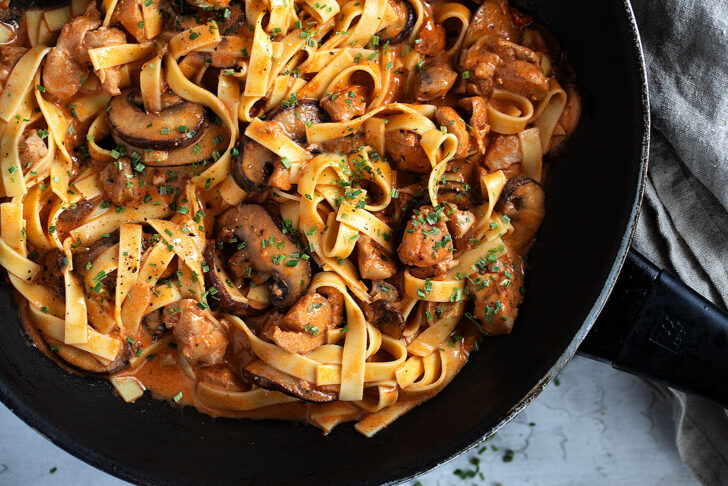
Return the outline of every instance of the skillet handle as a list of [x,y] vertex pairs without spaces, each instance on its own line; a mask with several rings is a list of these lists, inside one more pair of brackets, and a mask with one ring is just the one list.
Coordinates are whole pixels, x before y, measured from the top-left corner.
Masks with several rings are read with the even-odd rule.
[[687,392],[698,395],[728,407],[728,316],[711,303],[664,270],[660,270],[634,250],[630,250],[624,266],[609,299],[595,324],[580,347],[579,352],[591,358],[610,363],[618,369],[648,378]]

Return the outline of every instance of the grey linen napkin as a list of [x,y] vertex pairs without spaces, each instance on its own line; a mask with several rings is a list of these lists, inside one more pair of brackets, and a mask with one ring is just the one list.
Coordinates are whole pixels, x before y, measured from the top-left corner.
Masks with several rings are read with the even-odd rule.
[[[668,269],[697,291],[725,310],[728,305],[728,0],[632,0],[643,41],[649,80],[653,123],[647,188],[634,246],[657,265]],[[673,400],[677,447],[682,459],[704,485],[728,485],[728,413],[719,406],[677,391],[662,388],[665,396]]]

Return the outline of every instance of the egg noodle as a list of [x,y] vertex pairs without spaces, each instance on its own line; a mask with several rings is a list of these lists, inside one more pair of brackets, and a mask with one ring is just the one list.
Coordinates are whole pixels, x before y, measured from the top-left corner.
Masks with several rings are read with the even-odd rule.
[[0,52],[6,72],[0,99],[0,262],[18,294],[23,320],[39,348],[67,369],[106,376],[124,401],[135,402],[145,391],[215,416],[305,420],[328,433],[341,422],[356,421],[355,430],[369,437],[447,386],[485,336],[510,333],[523,293],[523,259],[543,218],[544,155],[554,154],[578,122],[579,95],[563,81],[569,77],[555,48],[546,44],[540,27],[501,0],[487,0],[474,11],[460,2],[409,0],[194,0],[175,2],[164,0],[73,0],[70,5],[25,11],[19,21],[0,24]]

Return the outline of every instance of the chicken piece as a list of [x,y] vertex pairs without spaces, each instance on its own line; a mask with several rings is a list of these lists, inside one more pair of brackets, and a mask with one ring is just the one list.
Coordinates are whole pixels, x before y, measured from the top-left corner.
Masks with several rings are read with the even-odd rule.
[[464,41],[464,46],[470,46],[479,39],[486,35],[495,35],[500,36],[508,40],[515,41],[518,35],[518,30],[514,24],[510,9],[506,0],[487,0],[482,3],[473,16],[469,24]]
[[367,100],[366,99],[366,91],[364,87],[360,85],[353,85],[348,88],[334,93],[326,97],[321,100],[321,106],[331,117],[334,121],[338,122],[347,121],[353,118],[363,115],[366,111]]
[[0,48],[0,82],[4,83],[8,78],[18,60],[24,55],[28,48],[11,45],[2,45]]
[[286,168],[279,158],[274,164],[274,167],[268,183],[271,187],[280,189],[284,191],[288,191],[292,188],[290,168]]
[[520,60],[516,60],[505,63],[497,68],[495,75],[496,85],[512,92],[522,94],[536,100],[542,100],[548,93],[549,86],[548,80],[541,69],[539,65]]
[[96,8],[95,2],[90,2],[83,16],[76,17],[62,28],[55,47],[48,53],[43,71],[43,83],[48,93],[63,99],[71,98],[78,90],[84,78],[88,76],[90,61],[84,39],[87,33],[101,25],[100,14]]
[[448,106],[437,107],[435,114],[435,118],[439,127],[444,127],[447,131],[456,135],[458,142],[458,146],[453,159],[459,159],[464,158],[468,153],[470,149],[470,135],[466,126],[465,122],[459,114],[452,108]]
[[288,312],[284,317],[279,314],[274,314],[264,323],[262,334],[282,348],[293,353],[304,354],[313,350],[324,344],[326,331],[333,328],[340,326],[343,321],[343,310],[344,306],[343,297],[337,290],[327,287],[323,287],[302,297]]
[[448,56],[442,54],[437,56],[428,58],[425,60],[414,79],[413,90],[415,99],[419,101],[430,101],[435,99],[444,97],[453,86],[457,80],[458,74],[452,66]]
[[534,100],[541,100],[547,95],[549,87],[548,79],[541,69],[541,57],[531,50],[498,36],[488,35],[479,39],[468,49],[461,52],[460,61],[460,70],[469,73],[468,82],[468,91],[481,96],[489,96],[494,86],[527,96]]
[[142,11],[137,0],[118,0],[112,16],[112,22],[122,25],[131,36],[139,43],[145,42],[147,40],[145,35]]
[[287,331],[276,325],[264,327],[263,336],[274,342],[280,347],[292,353],[301,354],[305,354],[316,349],[325,343],[325,333],[321,332],[321,328],[315,324],[307,324],[309,331]]
[[219,365],[200,367],[197,371],[197,377],[199,382],[203,382],[214,387],[227,391],[240,392],[249,389],[249,387],[243,384],[232,371],[223,365],[217,364]]
[[479,322],[484,333],[490,335],[498,335],[510,333],[518,313],[518,307],[523,299],[523,269],[521,257],[506,246],[506,252],[498,258],[497,263],[489,263],[482,272],[473,273],[468,280],[469,291],[474,297],[475,302],[473,315]]
[[480,154],[485,154],[487,147],[487,137],[490,131],[490,126],[488,122],[487,102],[484,98],[477,96],[464,98],[459,101],[460,106],[471,112],[470,125],[471,144],[475,147]]
[[394,256],[387,253],[380,245],[364,234],[360,233],[357,240],[357,248],[358,266],[361,278],[376,280],[383,280],[392,277],[397,271],[397,267]]
[[471,211],[458,209],[457,206],[451,206],[445,211],[448,217],[447,226],[453,238],[457,240],[464,238],[468,233],[475,223],[476,217]]
[[446,44],[446,31],[444,26],[435,23],[431,17],[428,17],[421,27],[416,40],[414,48],[417,52],[426,56],[436,56],[445,50]]
[[413,216],[407,224],[398,252],[400,260],[407,265],[421,267],[429,267],[452,260],[453,254],[452,238],[446,224],[447,219],[444,213],[445,208],[440,206],[436,209],[431,206],[424,206],[419,210],[415,210]]
[[[126,43],[126,35],[121,30],[114,28],[99,28],[99,29],[88,32],[85,37],[84,41],[88,49],[124,44]],[[122,79],[121,65],[103,69],[95,71],[105,91],[114,96],[121,94],[120,86]]]
[[171,329],[182,354],[191,365],[201,365],[210,366],[221,362],[225,355],[229,341],[226,327],[210,319],[198,306],[196,301],[192,299],[183,299],[165,307],[163,311],[163,320],[167,328]]
[[416,132],[400,129],[389,133],[386,142],[386,147],[388,159],[396,164],[397,169],[403,170],[407,170],[419,173],[430,173],[432,166],[424,150],[421,145],[421,137]]
[[138,181],[134,176],[130,159],[126,157],[122,157],[112,163],[106,165],[99,175],[99,179],[102,187],[108,199],[118,206],[137,200],[141,195],[142,192]]
[[26,129],[18,146],[18,152],[21,163],[23,167],[31,167],[41,160],[48,152],[48,149],[42,139],[38,135],[38,131],[35,129]]
[[499,170],[510,171],[517,170],[523,160],[523,156],[520,141],[516,135],[497,135],[491,142],[488,148],[484,161],[484,163],[490,172]]
[[288,328],[292,330],[310,332],[305,326],[318,326],[319,330],[324,330],[334,328],[340,325],[343,321],[343,296],[336,290],[331,288],[323,287],[314,292],[307,294],[303,297],[288,311],[283,320],[283,324]]

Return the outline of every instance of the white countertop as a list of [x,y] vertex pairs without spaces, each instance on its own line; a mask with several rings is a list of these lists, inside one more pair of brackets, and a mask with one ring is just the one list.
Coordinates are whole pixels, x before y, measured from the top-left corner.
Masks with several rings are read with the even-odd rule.
[[[674,443],[674,430],[669,406],[642,380],[616,371],[607,366],[577,356],[561,373],[558,386],[552,384],[522,413],[485,444],[487,449],[474,450],[418,479],[423,485],[476,484],[491,486],[530,485],[548,486],[581,485],[697,485],[697,480],[680,461]],[[23,485],[84,485],[105,486],[129,484],[89,466],[50,443],[0,405],[0,484],[8,486]],[[473,471],[478,460],[479,472],[474,477],[463,480],[453,472],[460,468],[461,476]],[[513,451],[511,462],[503,461],[508,449]]]

